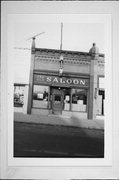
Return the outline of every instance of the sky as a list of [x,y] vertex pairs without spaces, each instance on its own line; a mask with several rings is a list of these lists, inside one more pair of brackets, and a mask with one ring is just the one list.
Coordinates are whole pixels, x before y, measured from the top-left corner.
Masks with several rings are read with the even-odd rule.
[[[31,54],[30,50],[26,50],[20,49],[18,48],[31,48],[32,39],[28,40],[27,39],[39,33],[44,32],[46,32],[45,33],[36,37],[36,48],[41,48],[60,49],[61,37],[61,22],[25,22],[19,21],[14,24],[14,78],[14,82],[21,82],[28,83],[29,79],[30,59],[30,54]],[[86,23],[80,22],[82,23],[72,22],[63,22],[63,31],[62,48],[63,50],[67,50],[83,52],[89,52],[89,50],[92,46],[92,43],[95,42],[98,48],[100,53],[105,53],[105,44],[104,39],[105,41],[104,32],[105,34],[104,28],[104,24],[102,23]]]

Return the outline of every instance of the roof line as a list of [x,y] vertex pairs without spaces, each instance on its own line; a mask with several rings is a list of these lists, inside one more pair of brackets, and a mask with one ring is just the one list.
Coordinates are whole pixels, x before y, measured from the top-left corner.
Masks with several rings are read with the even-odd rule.
[[[90,55],[90,53],[88,52],[72,51],[70,50],[64,50],[54,49],[40,48],[35,48],[36,51],[41,51],[39,50],[44,51],[54,51],[59,53],[63,52],[64,53],[73,53],[71,54],[75,53],[74,54],[76,53],[80,55]],[[99,53],[99,56],[104,57],[104,54],[103,53]]]

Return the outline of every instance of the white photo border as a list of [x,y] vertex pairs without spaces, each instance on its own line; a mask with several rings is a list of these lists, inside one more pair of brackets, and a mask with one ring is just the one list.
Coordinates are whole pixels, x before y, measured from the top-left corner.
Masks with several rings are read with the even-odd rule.
[[[20,165],[24,164],[26,166],[30,166],[34,165],[41,166],[45,166],[49,165],[54,166],[58,166],[63,164],[66,166],[76,165],[80,166],[95,165],[107,165],[111,165],[111,158],[112,154],[111,150],[112,146],[111,145],[111,141],[109,143],[108,138],[110,141],[112,138],[112,131],[110,127],[112,122],[111,115],[111,109],[109,114],[106,108],[109,101],[111,106],[111,101],[110,97],[111,93],[111,83],[108,82],[111,78],[111,76],[108,80],[109,75],[108,72],[112,70],[111,61],[111,49],[111,17],[110,15],[90,14],[80,14],[75,15],[67,14],[39,14],[41,15],[35,14],[26,15],[24,14],[11,14],[13,15],[8,15],[8,45],[9,43],[8,50],[8,79],[8,89],[11,90],[8,100],[9,103],[8,112],[10,119],[8,123],[8,157],[8,161],[10,165]],[[99,23],[104,25],[105,41],[105,87],[106,94],[105,107],[105,126],[104,130],[105,138],[105,144],[104,148],[105,150],[104,154],[104,158],[32,158],[32,162],[31,163],[31,158],[19,158],[14,158],[13,155],[13,118],[14,120],[13,113],[13,107],[11,107],[11,105],[13,101],[12,97],[13,93],[13,72],[14,72],[13,68],[13,64],[12,60],[14,59],[13,54],[15,53],[12,53],[14,45],[13,46],[14,38],[14,31],[15,23],[21,22],[28,23],[26,22],[34,23],[32,22],[43,23],[50,23],[48,22],[59,23],[61,22],[66,23],[89,23],[87,24],[94,23]],[[108,108],[112,108],[110,107],[108,106]],[[106,120],[107,118],[108,120],[107,122]]]
[[[116,159],[113,160],[112,147],[112,139],[114,136],[114,131],[113,127],[117,127],[111,123],[113,119],[112,109],[114,109],[112,102],[112,94],[113,90],[112,83],[113,85],[112,76],[114,72],[112,63],[112,59],[115,57],[112,52],[114,45],[111,41],[112,36],[114,32],[112,32],[114,24],[112,24],[112,20],[116,19],[117,20],[114,13],[114,9],[116,9],[116,5],[112,7],[112,5],[110,2],[110,12],[102,9],[106,4],[100,3],[93,5],[91,2],[81,3],[80,6],[76,3],[69,4],[70,12],[72,7],[74,12],[67,13],[67,10],[61,10],[61,15],[59,12],[59,17],[66,16],[79,16],[83,15],[101,16],[106,17],[103,19],[106,19],[105,23],[107,23],[105,27],[107,28],[106,31],[109,36],[106,36],[106,45],[105,59],[109,59],[107,60],[108,66],[105,67],[105,76],[108,76],[109,81],[106,85],[107,92],[106,97],[108,100],[108,106],[105,106],[106,115],[105,120],[106,148],[106,155],[104,159],[89,159],[85,158],[82,162],[77,159],[71,159],[67,160],[60,159],[59,162],[55,159],[49,162],[45,159],[39,163],[39,159],[32,158],[32,163],[31,159],[13,158],[13,152],[11,146],[13,143],[13,107],[11,106],[13,103],[12,95],[13,91],[13,74],[11,70],[13,68],[10,60],[9,62],[9,57],[12,57],[12,52],[11,47],[13,47],[13,42],[9,40],[10,36],[9,36],[11,31],[8,31],[9,27],[14,32],[13,26],[10,25],[15,23],[8,20],[11,16],[15,15],[15,10],[17,15],[18,5],[16,2],[12,2],[13,8],[9,2],[3,2],[2,7],[5,12],[2,11],[2,36],[3,34],[2,41],[2,59],[1,63],[2,67],[1,72],[1,80],[2,84],[1,89],[1,115],[2,119],[1,124],[1,133],[2,137],[1,144],[1,162],[3,163],[3,167],[1,169],[2,173],[2,177],[13,178],[20,177],[18,178],[27,177],[32,177],[36,178],[41,176],[42,177],[48,177],[45,172],[41,172],[42,168],[44,168],[48,171],[52,166],[54,168],[59,167],[71,168],[72,167],[73,172],[75,172],[77,176],[80,175],[80,178],[85,177],[85,178],[90,177],[95,177],[99,178],[98,173],[101,169],[100,177],[105,177],[109,175],[115,176],[112,169],[114,160],[116,163]],[[40,9],[42,8],[41,12],[37,13],[43,15],[47,13],[51,15],[56,13],[55,9],[51,11],[52,3],[48,2],[47,4],[42,2],[38,2],[34,2],[34,7],[36,7],[36,12],[32,5],[33,1],[29,6],[28,2],[20,2],[20,7],[21,11],[22,12],[18,11],[20,15],[27,14],[34,14],[38,11],[37,7],[37,3],[41,5]],[[109,172],[110,168],[110,172],[103,175],[104,171],[100,168],[106,166]],[[23,5],[27,5],[32,11],[25,12],[26,9],[22,9]],[[93,7],[97,6],[99,5],[99,9],[96,14],[96,8],[94,11]],[[59,3],[55,2],[56,9],[61,9],[59,7]],[[62,2],[60,6],[68,4],[66,3]],[[83,173],[78,173],[78,167]],[[87,174],[86,175],[85,170],[88,166]],[[92,176],[91,174],[95,168],[95,172]],[[51,171],[48,175],[52,178]],[[89,6],[93,10],[89,12]],[[117,133],[119,132],[118,127],[115,132]],[[86,3],[88,7],[83,7]],[[79,15],[77,10],[81,10]],[[38,173],[38,169],[40,168],[40,173]],[[78,9],[73,9],[78,6]],[[22,173],[20,175],[20,169]],[[27,169],[26,173],[24,170]],[[66,178],[66,174],[64,172],[65,176]],[[75,15],[73,14],[75,11]],[[74,174],[68,173],[72,175]],[[108,120],[107,122],[106,117]]]

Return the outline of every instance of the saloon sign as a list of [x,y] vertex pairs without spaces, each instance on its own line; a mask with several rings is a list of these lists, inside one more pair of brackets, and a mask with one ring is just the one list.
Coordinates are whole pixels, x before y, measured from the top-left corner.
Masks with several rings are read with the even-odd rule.
[[66,86],[71,86],[84,87],[88,87],[89,81],[88,79],[78,78],[73,78],[61,77],[55,76],[39,75],[35,74],[34,77],[34,84],[44,84],[48,85],[49,83],[49,85]]

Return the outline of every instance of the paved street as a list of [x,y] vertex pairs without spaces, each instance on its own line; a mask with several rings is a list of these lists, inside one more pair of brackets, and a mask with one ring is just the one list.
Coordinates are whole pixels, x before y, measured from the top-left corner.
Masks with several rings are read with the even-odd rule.
[[35,123],[19,122],[15,122],[14,125],[14,156],[17,157],[77,157],[84,158],[82,157],[97,158],[102,158],[104,155],[104,130],[98,129],[93,129],[74,127],[70,127],[54,125],[40,124]]

